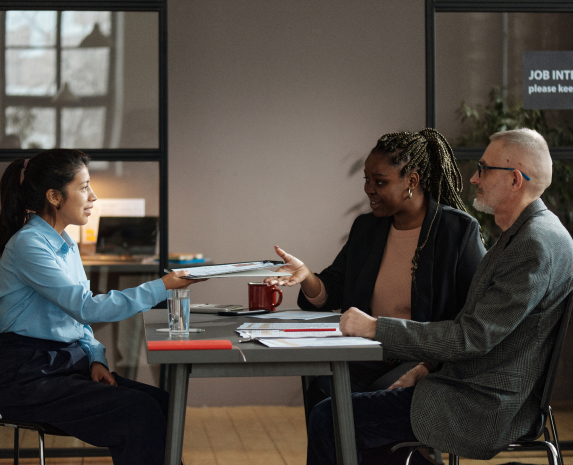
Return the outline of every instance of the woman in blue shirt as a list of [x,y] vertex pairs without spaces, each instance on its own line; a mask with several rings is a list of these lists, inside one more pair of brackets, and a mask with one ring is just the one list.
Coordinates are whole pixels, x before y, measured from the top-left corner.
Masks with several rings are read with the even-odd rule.
[[69,225],[86,225],[97,197],[91,188],[88,168],[89,156],[77,150],[54,149],[43,152],[29,160],[17,159],[8,166],[0,181],[0,415],[4,418],[47,423],[92,445],[109,448],[115,464],[162,464],[164,459],[168,394],[157,388],[123,378],[109,372],[104,347],[95,339],[89,324],[118,321],[147,310],[167,298],[167,290],[185,287],[191,282],[180,278],[185,272],[176,271],[132,289],[94,296],[90,290],[77,245],[64,230]]

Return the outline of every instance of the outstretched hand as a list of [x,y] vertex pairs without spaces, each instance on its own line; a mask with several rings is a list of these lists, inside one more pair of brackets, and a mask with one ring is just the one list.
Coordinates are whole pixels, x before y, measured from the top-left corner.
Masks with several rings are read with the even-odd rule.
[[282,276],[268,277],[263,281],[271,285],[286,286],[293,286],[302,282],[308,278],[312,273],[302,261],[286,252],[277,246],[275,246],[275,252],[286,264],[276,271],[291,273],[291,276]]
[[161,278],[165,286],[166,290],[177,289],[184,288],[191,284],[207,280],[205,279],[182,279],[182,277],[187,275],[186,271],[182,269],[179,270],[175,270],[165,275]]

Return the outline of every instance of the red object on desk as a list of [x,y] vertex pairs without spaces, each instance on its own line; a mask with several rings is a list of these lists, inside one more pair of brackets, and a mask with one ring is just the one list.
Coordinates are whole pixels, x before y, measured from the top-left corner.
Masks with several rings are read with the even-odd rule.
[[217,350],[232,349],[232,343],[228,340],[190,340],[182,341],[168,340],[166,341],[151,341],[147,342],[149,351],[162,350]]
[[281,331],[288,332],[296,332],[309,331],[313,332],[318,331],[336,331],[336,328],[316,328],[312,329],[310,328],[306,329],[285,329]]

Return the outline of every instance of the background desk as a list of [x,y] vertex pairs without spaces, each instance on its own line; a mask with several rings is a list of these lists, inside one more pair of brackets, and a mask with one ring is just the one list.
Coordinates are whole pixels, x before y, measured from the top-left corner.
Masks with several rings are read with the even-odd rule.
[[[228,339],[243,352],[246,362],[237,348],[231,350],[147,351],[147,363],[168,364],[169,390],[171,394],[169,412],[166,458],[165,465],[180,465],[181,459],[189,378],[218,377],[299,376],[321,375],[332,376],[331,387],[337,446],[337,458],[339,464],[351,465],[357,462],[348,367],[348,361],[365,360],[382,360],[382,348],[378,346],[313,348],[269,348],[256,342],[240,343],[235,329],[244,321],[274,321],[239,317],[195,314],[191,316],[191,326],[205,329],[205,333],[190,333],[190,339]],[[144,314],[146,341],[169,340],[168,334],[155,330],[159,328],[165,328],[167,320],[166,310],[152,310]],[[322,319],[317,321],[330,321]]]

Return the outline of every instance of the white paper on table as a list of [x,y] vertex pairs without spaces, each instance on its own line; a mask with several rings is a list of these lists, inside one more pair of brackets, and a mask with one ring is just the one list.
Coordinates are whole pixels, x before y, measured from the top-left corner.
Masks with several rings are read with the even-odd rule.
[[273,330],[296,329],[316,329],[333,328],[339,331],[339,323],[244,323],[236,329],[239,330]]
[[331,312],[318,312],[306,311],[300,310],[302,311],[287,311],[273,312],[272,314],[254,315],[249,317],[254,318],[267,318],[278,319],[301,320],[307,320],[323,318],[335,316],[340,316],[340,314]]
[[338,336],[342,336],[342,334],[339,330],[331,331],[314,331],[292,332],[287,332],[279,330],[236,330],[240,337],[248,339],[251,338],[290,338],[288,339],[297,338],[320,338]]
[[288,339],[258,339],[261,343],[268,347],[281,348],[306,347],[330,347],[353,346],[360,346],[377,345],[381,344],[380,342],[358,337],[337,337],[335,338],[310,338]]

